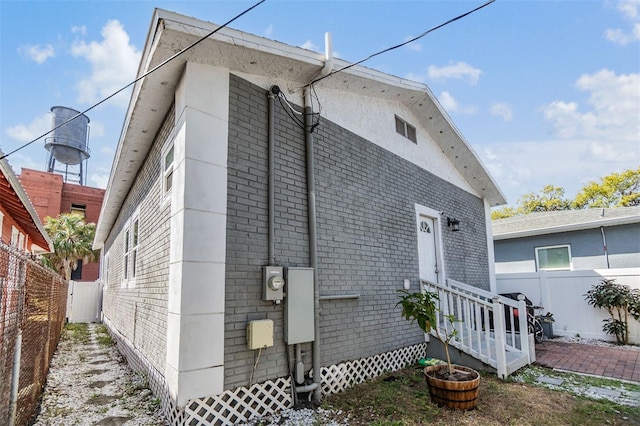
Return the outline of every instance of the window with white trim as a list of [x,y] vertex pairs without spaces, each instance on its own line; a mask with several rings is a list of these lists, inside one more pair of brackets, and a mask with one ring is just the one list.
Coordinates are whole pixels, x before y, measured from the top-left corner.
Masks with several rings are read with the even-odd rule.
[[162,173],[163,178],[162,185],[162,193],[165,198],[170,192],[172,188],[173,184],[174,162],[174,145],[172,141],[170,144],[166,146],[163,150],[162,157]]
[[124,281],[122,287],[126,286],[131,287],[135,285],[135,281],[137,274],[137,264],[139,240],[139,218],[136,214],[129,222],[126,227],[124,234],[123,266],[123,277]]
[[405,121],[396,115],[395,120],[396,132],[400,134],[415,143],[417,143],[416,128]]
[[572,265],[570,245],[555,245],[557,246],[537,247],[535,248],[536,262],[537,270],[572,270]]
[[11,241],[10,244],[20,250],[24,250],[25,235],[19,231],[19,229],[12,225]]

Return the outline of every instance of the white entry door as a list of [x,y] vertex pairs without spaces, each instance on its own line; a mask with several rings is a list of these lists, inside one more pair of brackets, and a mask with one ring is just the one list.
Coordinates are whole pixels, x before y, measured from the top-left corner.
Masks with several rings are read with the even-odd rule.
[[417,217],[418,243],[419,261],[419,270],[421,279],[436,283],[440,283],[442,279],[440,270],[439,251],[437,247],[439,239],[437,226],[438,222],[435,218],[419,213]]

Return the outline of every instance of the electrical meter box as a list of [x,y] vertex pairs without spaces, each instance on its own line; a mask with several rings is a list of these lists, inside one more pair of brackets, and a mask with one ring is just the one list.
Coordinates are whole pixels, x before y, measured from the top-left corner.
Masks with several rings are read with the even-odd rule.
[[247,338],[248,348],[251,350],[259,349],[273,346],[274,336],[274,330],[273,321],[269,319],[258,320],[250,321],[247,326]]
[[283,272],[283,267],[275,266],[263,266],[263,285],[262,300],[267,301],[273,301],[280,302],[283,298],[283,290],[285,283]]

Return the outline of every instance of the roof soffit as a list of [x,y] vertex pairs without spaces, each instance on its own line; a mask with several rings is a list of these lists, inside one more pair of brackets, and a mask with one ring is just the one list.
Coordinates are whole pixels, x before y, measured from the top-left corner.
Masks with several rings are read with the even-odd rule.
[[[96,247],[100,247],[113,223],[137,173],[147,155],[157,130],[174,99],[174,93],[185,63],[189,61],[227,68],[231,71],[296,82],[302,87],[315,76],[324,64],[324,55],[229,28],[224,28],[135,84],[113,164],[100,222],[97,230]],[[375,97],[405,104],[412,110],[445,154],[480,196],[486,198],[492,206],[505,204],[505,197],[473,151],[425,85],[400,78],[361,66],[356,66],[321,81],[317,85],[371,97]],[[218,27],[214,24],[163,10],[157,9],[152,20],[138,75],[142,75]],[[351,63],[335,58],[334,69],[345,67]]]

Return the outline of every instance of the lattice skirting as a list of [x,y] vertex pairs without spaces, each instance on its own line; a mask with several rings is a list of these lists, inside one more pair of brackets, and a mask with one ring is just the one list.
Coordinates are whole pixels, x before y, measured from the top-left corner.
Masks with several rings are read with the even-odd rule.
[[[219,395],[190,400],[184,409],[179,409],[172,400],[162,374],[114,328],[110,324],[105,316],[104,322],[117,342],[118,348],[134,371],[148,375],[150,389],[160,400],[167,423],[172,426],[227,425],[234,425],[258,417],[269,415],[293,406],[290,377],[280,378],[253,385],[249,388],[241,387],[226,391]],[[415,363],[418,359],[426,357],[426,342],[415,345],[356,360],[321,368],[321,384],[324,395],[337,393],[389,371],[395,371]]]
[[321,368],[321,379],[323,394],[326,395],[337,393],[389,371],[396,371],[414,363],[421,358],[426,357],[426,351],[427,343],[419,344],[380,354],[370,357]]

